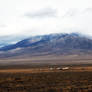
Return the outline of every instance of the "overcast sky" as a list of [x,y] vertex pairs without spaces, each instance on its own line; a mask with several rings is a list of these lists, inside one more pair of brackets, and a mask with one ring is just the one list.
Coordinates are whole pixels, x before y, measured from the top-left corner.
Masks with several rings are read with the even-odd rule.
[[0,0],[0,36],[12,35],[36,35],[52,33],[63,32],[81,32],[87,34],[92,35],[92,0]]

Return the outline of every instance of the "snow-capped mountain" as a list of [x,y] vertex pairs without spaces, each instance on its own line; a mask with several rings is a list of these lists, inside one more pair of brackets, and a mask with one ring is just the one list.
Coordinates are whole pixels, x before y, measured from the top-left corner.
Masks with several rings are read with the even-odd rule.
[[34,36],[27,39],[22,40],[15,44],[6,46],[1,48],[0,51],[1,57],[4,56],[10,57],[12,56],[27,55],[34,56],[37,55],[35,56],[39,55],[37,56],[42,55],[52,55],[52,54],[56,55],[60,54],[58,55],[67,54],[74,54],[87,53],[91,53],[92,51],[92,39],[82,35],[76,33],[66,34],[61,34],[57,33],[59,34],[53,34],[38,36]]

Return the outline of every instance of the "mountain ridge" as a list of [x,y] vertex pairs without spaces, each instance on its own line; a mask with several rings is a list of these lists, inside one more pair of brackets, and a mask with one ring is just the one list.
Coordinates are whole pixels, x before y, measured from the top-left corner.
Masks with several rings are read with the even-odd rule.
[[27,55],[33,56],[48,55],[54,55],[52,54],[57,55],[72,54],[82,54],[80,53],[84,54],[91,53],[92,51],[92,39],[89,38],[80,34],[74,33],[69,33],[71,34],[65,33],[66,34],[59,33],[57,34],[53,34],[38,36],[34,36],[23,40],[18,42],[18,43],[11,45],[10,45],[0,48],[0,57],[10,57],[14,56]]

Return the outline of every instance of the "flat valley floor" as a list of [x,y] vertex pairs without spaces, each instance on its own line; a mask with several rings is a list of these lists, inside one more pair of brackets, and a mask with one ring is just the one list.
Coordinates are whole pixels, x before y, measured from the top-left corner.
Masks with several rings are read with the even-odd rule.
[[60,69],[58,68],[63,67],[60,65],[58,66],[43,66],[39,67],[23,68],[15,68],[17,69],[12,68],[4,69],[0,69],[0,92],[92,92],[92,66],[87,65],[81,66],[82,65],[72,66],[74,65],[70,66],[63,66],[64,67],[69,67],[69,69],[65,70]]

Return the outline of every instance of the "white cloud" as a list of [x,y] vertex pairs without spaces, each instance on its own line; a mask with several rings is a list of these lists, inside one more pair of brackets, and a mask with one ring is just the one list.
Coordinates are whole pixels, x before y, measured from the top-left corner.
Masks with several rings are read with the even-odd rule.
[[24,16],[32,18],[39,18],[52,17],[56,17],[56,10],[51,8],[47,8],[37,11],[29,12],[25,14],[24,15]]
[[[51,33],[62,32],[81,32],[87,34],[92,35],[92,25],[91,27],[92,21],[92,0],[1,0],[0,3],[0,34],[1,36],[8,35],[35,35]],[[24,16],[25,14],[25,18]]]

